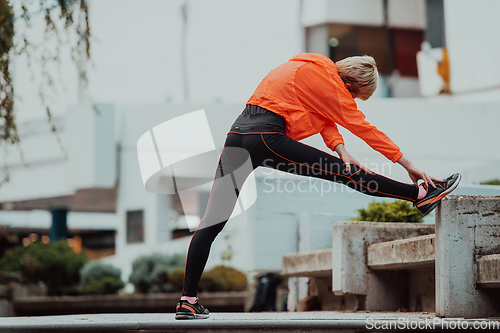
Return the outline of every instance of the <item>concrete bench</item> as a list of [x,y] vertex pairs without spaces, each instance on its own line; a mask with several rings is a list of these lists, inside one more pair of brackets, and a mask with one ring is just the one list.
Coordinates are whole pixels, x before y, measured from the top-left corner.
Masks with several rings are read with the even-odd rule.
[[384,223],[349,221],[333,224],[332,248],[293,254],[283,257],[283,275],[309,277],[316,289],[314,293],[325,299],[329,297],[329,282],[325,284],[331,273],[331,289],[336,296],[356,296],[358,309],[392,311],[403,308],[413,311],[435,311],[438,316],[471,318],[500,315],[500,210],[500,196],[449,196],[443,200],[436,214],[436,225],[405,223]]
[[[434,225],[415,223],[395,223],[346,221],[335,223],[333,227],[332,250],[332,290],[337,295],[344,295],[348,294],[357,295],[366,310],[393,311],[403,308],[408,308],[408,294],[413,295],[410,303],[415,303],[415,309],[425,309],[428,303],[432,303],[429,299],[428,290],[433,288],[432,273],[427,269],[420,270],[414,274],[410,274],[406,271],[396,270],[372,270],[368,264],[368,248],[381,243],[414,238],[433,234],[435,230]],[[424,281],[417,287],[413,288],[410,286],[418,284],[418,280]],[[383,267],[386,263],[379,262]]]
[[[393,302],[387,297],[389,293],[385,290],[382,298],[379,289],[382,282],[392,287],[394,295],[400,295],[403,291],[395,286],[406,288],[407,277],[397,273],[389,272],[374,273],[367,265],[367,246],[375,243],[430,234],[434,232],[434,225],[429,225],[410,223],[383,223],[375,222],[345,221],[333,223],[332,248],[291,254],[283,256],[283,275],[290,277],[305,277],[310,278],[310,294],[320,297],[321,309],[336,310],[340,309],[353,310],[361,309],[378,310],[397,310],[403,302]],[[404,282],[397,282],[393,280],[404,278]],[[367,287],[376,284],[380,285],[372,288]]]

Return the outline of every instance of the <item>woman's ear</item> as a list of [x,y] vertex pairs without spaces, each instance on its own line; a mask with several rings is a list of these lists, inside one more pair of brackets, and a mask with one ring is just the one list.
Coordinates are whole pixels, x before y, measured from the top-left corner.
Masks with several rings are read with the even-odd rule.
[[350,92],[351,92],[351,84],[349,83],[344,83],[345,88]]

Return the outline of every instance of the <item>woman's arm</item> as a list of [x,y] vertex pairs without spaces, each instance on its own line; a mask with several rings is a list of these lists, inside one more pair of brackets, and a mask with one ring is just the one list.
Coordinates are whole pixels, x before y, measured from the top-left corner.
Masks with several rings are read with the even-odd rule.
[[336,145],[334,150],[338,153],[339,156],[346,165],[346,170],[349,174],[350,172],[350,164],[353,164],[357,166],[369,174],[372,174],[372,171],[371,171],[351,156],[346,150],[343,144],[339,144],[337,145]]
[[407,171],[409,175],[409,176],[415,185],[418,185],[418,180],[422,179],[423,181],[424,179],[424,187],[428,189],[428,185],[427,183],[429,182],[433,188],[436,188],[435,184],[432,181],[441,182],[443,181],[430,176],[416,168],[410,160],[403,156],[401,156],[397,161],[397,163],[404,167]]
[[[428,188],[428,183],[430,183],[433,188],[436,188],[434,182],[442,182],[442,180],[430,176],[416,168],[410,160],[403,156],[401,156],[396,162],[406,169],[411,179],[415,185],[418,185],[418,180],[423,179],[425,188]],[[372,172],[351,156],[346,150],[343,144],[338,144],[335,148],[335,150],[346,165],[346,169],[350,174],[350,164],[353,164],[359,167],[367,173],[372,174]]]

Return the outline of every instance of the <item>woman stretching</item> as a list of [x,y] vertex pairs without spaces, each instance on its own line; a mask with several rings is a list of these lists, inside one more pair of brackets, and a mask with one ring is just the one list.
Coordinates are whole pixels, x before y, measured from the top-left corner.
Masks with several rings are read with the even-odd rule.
[[[176,319],[208,318],[210,312],[199,304],[197,296],[198,284],[208,258],[211,244],[232,214],[243,182],[253,169],[262,166],[300,175],[319,178],[343,184],[368,195],[401,199],[412,202],[424,216],[429,214],[437,205],[442,198],[456,188],[461,178],[460,174],[455,174],[444,180],[436,179],[419,170],[403,154],[395,143],[386,135],[365,120],[364,114],[358,110],[354,98],[367,100],[377,88],[378,72],[374,59],[368,56],[350,57],[335,63],[328,58],[318,54],[301,53],[293,57],[286,63],[274,69],[264,78],[248,101],[245,109],[232,126],[228,134],[219,161],[206,212],[192,237],[187,255],[182,296],[176,307]],[[346,151],[343,139],[336,126],[342,126],[365,141],[368,145],[391,161],[399,164],[406,169],[413,184],[405,184],[372,172],[362,165]],[[322,135],[327,146],[338,154],[339,158],[297,141],[318,133]],[[418,185],[419,180],[423,180],[422,185]]]

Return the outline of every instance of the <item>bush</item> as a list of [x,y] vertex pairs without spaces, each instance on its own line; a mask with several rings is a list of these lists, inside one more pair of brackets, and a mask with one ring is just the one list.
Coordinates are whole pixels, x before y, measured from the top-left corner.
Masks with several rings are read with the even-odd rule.
[[86,285],[94,281],[98,281],[105,277],[111,277],[116,279],[121,280],[121,270],[113,266],[113,265],[97,261],[89,262],[84,265],[80,270],[80,281],[82,285]]
[[199,291],[242,291],[246,290],[247,284],[247,280],[246,275],[242,272],[230,267],[222,266],[217,266],[205,272],[204,272],[200,280],[199,287]]
[[184,267],[178,267],[171,270],[169,276],[169,281],[173,288],[177,291],[182,291],[184,280]]
[[482,185],[500,185],[500,179],[492,179],[487,181],[481,182],[479,183]]
[[88,260],[84,250],[81,254],[75,254],[67,244],[66,240],[61,240],[56,243],[52,243],[44,244],[40,242],[36,242],[26,247],[17,247],[6,251],[4,255],[0,260],[0,271],[4,271],[4,274],[18,275],[18,282],[25,283],[35,283],[42,281],[47,285],[49,295],[72,294],[78,293],[79,270]]
[[132,272],[128,279],[135,287],[136,292],[143,293],[156,293],[177,291],[169,281],[169,273],[175,268],[184,266],[185,262],[185,257],[181,255],[174,255],[153,254],[142,256],[134,260],[132,264]]
[[85,294],[114,294],[125,285],[121,279],[121,270],[112,265],[97,261],[95,262],[87,262],[80,270],[81,292]]
[[83,293],[88,294],[114,294],[116,293],[125,286],[124,282],[119,279],[110,276],[106,276],[98,280],[94,280],[84,287],[82,286]]
[[359,216],[352,220],[383,222],[423,222],[423,217],[419,210],[415,207],[412,207],[408,201],[398,200],[393,202],[374,202],[370,203],[368,209],[362,208],[358,210]]

